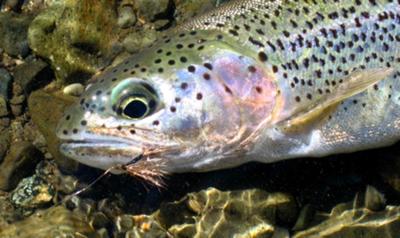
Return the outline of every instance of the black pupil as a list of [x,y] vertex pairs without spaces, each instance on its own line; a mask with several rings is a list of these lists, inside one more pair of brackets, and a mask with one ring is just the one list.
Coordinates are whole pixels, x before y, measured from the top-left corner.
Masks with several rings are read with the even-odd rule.
[[123,111],[126,116],[133,118],[141,118],[141,117],[145,116],[146,113],[148,109],[146,104],[143,102],[139,100],[133,100],[127,104]]

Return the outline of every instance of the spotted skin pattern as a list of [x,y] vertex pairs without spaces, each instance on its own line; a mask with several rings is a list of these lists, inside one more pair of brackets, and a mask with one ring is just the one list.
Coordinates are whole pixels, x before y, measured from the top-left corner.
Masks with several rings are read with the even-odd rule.
[[[144,153],[148,167],[155,166],[160,170],[171,172],[201,171],[226,168],[252,161],[270,162],[304,156],[323,156],[335,153],[349,152],[392,144],[399,139],[400,69],[400,2],[392,0],[334,0],[330,1],[308,0],[274,1],[243,0],[234,1],[178,27],[141,52],[95,77],[82,96],[79,103],[67,111],[57,130],[58,137],[65,142],[60,148],[63,153],[85,164],[105,169],[114,165],[127,163],[137,155]],[[303,123],[292,125],[284,122],[307,113],[347,88],[351,89],[350,80],[354,75],[374,69],[379,70],[391,69],[390,73],[378,79],[359,93],[355,93],[313,115]],[[122,116],[121,98],[125,95],[137,94],[144,91],[154,98],[154,111],[145,117],[134,120]]]

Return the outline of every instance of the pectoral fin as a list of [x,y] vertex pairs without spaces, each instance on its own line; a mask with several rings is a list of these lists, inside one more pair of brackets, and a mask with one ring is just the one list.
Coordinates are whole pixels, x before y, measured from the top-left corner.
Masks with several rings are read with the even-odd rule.
[[359,71],[355,71],[343,79],[343,83],[339,84],[331,93],[327,94],[303,110],[293,115],[280,123],[282,127],[286,129],[303,127],[316,120],[321,120],[327,116],[340,102],[346,99],[364,91],[369,87],[384,79],[393,72],[393,68],[381,68],[379,69],[374,69]]

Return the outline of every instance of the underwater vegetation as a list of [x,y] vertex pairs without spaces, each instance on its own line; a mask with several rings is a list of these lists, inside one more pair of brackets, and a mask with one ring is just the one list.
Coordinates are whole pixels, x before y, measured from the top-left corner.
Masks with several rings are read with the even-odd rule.
[[233,237],[309,238],[326,237],[332,238],[347,237],[353,238],[398,237],[400,233],[400,150],[397,144],[390,147],[323,158],[304,158],[268,164],[252,163],[233,168],[200,173],[166,174],[163,178],[163,187],[154,186],[139,177],[109,173],[93,184],[104,172],[81,164],[59,152],[60,140],[56,133],[57,126],[70,106],[77,103],[87,84],[100,80],[107,70],[122,64],[134,54],[145,49],[164,37],[166,33],[199,15],[210,11],[227,1],[209,0],[123,0],[119,1],[93,0],[7,0],[0,3],[0,237],[18,238],[29,237]]

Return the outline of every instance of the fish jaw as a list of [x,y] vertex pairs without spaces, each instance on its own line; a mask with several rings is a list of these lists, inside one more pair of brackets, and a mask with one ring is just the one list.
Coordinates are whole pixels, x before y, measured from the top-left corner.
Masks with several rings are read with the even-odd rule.
[[[79,142],[77,141],[65,142],[60,145],[60,150],[64,155],[72,158],[83,164],[105,170],[109,169],[113,167],[127,164],[135,158],[141,155],[142,151],[135,149],[130,144],[117,141],[114,142],[108,139],[103,141],[95,140],[87,140]],[[91,159],[95,157],[95,160]]]

